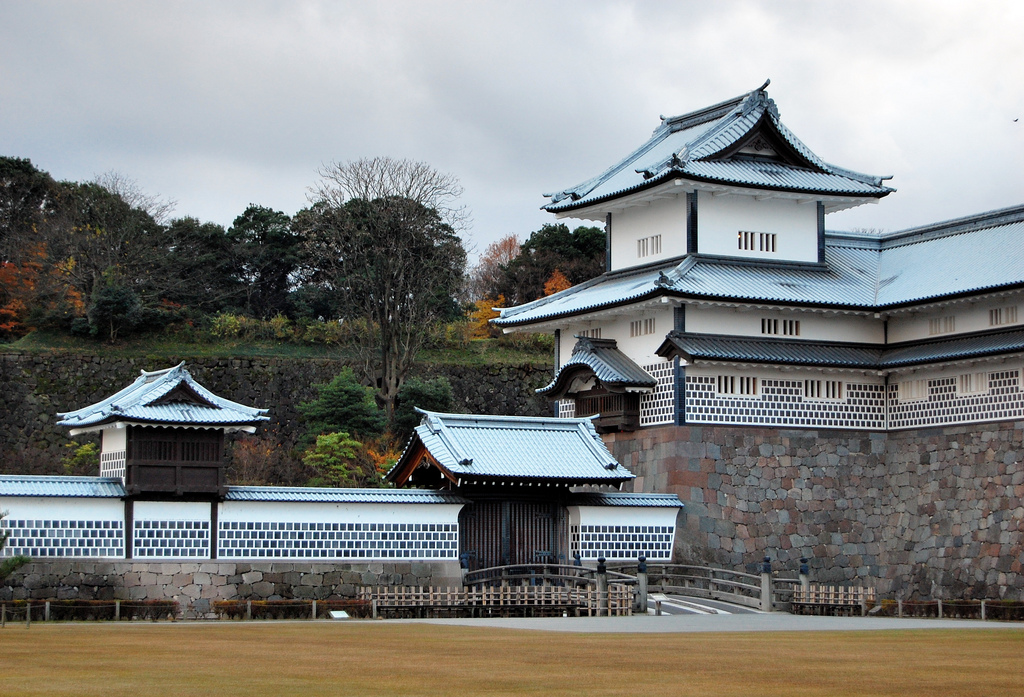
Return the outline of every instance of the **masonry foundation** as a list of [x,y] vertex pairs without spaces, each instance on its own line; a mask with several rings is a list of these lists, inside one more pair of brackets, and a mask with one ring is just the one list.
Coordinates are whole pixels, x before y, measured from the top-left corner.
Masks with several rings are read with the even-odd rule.
[[884,595],[899,597],[1024,599],[1024,441],[1024,422],[1002,422],[964,426],[875,433],[858,431],[777,429],[724,426],[666,426],[604,436],[611,452],[637,475],[635,490],[678,494],[685,504],[676,539],[676,560],[712,562],[732,567],[756,565],[765,555],[795,576],[802,556],[810,558],[813,581],[829,583],[856,582],[870,584]]
[[0,586],[0,601],[24,599],[141,600],[173,600],[179,602],[182,618],[206,617],[216,600],[336,599],[355,598],[357,586],[397,585],[446,587],[462,585],[460,568],[457,561],[436,562],[298,563],[276,562],[267,563],[185,562],[142,563],[130,561],[103,562],[56,561],[31,563],[19,569]]

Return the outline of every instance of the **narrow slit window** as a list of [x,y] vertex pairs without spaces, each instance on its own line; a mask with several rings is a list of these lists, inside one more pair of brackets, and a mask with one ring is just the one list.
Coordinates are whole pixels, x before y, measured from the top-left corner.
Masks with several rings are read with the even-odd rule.
[[739,250],[748,251],[757,251],[771,253],[777,252],[777,233],[765,233],[746,231],[738,231],[737,241]]
[[662,245],[662,236],[660,234],[637,239],[637,257],[642,258],[653,255],[657,255],[661,253]]

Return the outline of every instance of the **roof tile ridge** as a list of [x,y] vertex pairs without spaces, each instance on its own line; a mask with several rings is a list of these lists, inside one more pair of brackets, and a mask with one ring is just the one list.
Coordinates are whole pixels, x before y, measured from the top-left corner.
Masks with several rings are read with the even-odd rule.
[[671,132],[667,130],[659,133],[660,129],[656,129],[650,138],[624,158],[601,173],[575,186],[551,193],[543,193],[542,195],[551,199],[549,203],[541,206],[542,210],[567,198],[578,199],[587,195],[603,182],[621,171],[636,159],[652,149],[656,145],[666,139]]
[[530,301],[526,303],[508,308],[491,308],[502,312],[497,319],[501,320],[512,317],[526,311],[541,307],[558,299],[569,297],[580,291],[587,289],[604,281],[633,273],[642,273],[651,269],[644,267],[638,267],[611,271],[607,271],[596,277],[589,279],[557,293]]
[[891,248],[942,237],[950,236],[1024,221],[1024,204],[1017,205],[965,216],[880,234],[883,245],[889,242],[920,236],[920,240],[908,240],[899,244],[891,244],[886,247]]
[[675,116],[662,117],[663,126],[678,126],[677,130],[681,130],[712,121],[725,116],[735,108],[743,105],[754,97],[764,92],[770,83],[770,78],[758,88],[742,94],[738,96],[700,109]]

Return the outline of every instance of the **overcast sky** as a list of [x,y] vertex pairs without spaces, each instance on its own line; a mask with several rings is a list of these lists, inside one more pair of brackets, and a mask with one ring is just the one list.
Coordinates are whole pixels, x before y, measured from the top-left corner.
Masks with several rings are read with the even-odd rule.
[[767,78],[784,122],[818,155],[834,164],[873,174],[892,174],[897,192],[875,204],[828,216],[829,229],[863,227],[893,230],[1024,202],[1024,2],[967,2],[549,2],[56,2],[0,0],[0,155],[26,157],[59,179],[82,180],[113,170],[137,180],[145,191],[178,201],[175,213],[228,225],[251,202],[293,213],[302,207],[321,164],[378,155],[421,160],[461,178],[474,221],[468,239],[478,251],[505,233],[525,235],[554,218],[540,210],[543,192],[568,187],[599,173],[642,143],[659,123],[658,116],[688,112],[756,88]]

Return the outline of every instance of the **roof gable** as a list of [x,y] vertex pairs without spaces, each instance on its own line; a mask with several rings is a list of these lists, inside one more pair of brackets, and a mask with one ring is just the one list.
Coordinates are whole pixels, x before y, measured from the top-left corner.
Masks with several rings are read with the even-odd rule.
[[194,380],[183,362],[171,368],[157,371],[143,371],[133,383],[104,400],[75,411],[59,413],[58,425],[72,427],[72,433],[99,428],[109,423],[126,422],[223,428],[244,428],[250,431],[254,424],[267,419],[266,410],[245,406],[218,396]]
[[[586,207],[676,178],[750,188],[802,192],[832,196],[875,198],[887,195],[892,189],[882,184],[884,177],[858,173],[826,163],[815,154],[781,123],[776,105],[766,94],[767,82],[759,88],[739,97],[681,116],[664,118],[649,140],[621,161],[601,174],[573,187],[549,194],[551,201],[544,208],[553,213]],[[772,163],[772,168],[758,167],[757,163]]]
[[656,380],[617,348],[617,342],[613,339],[604,339],[585,337],[578,337],[570,358],[558,371],[553,381],[545,387],[538,389],[537,393],[544,395],[551,399],[559,399],[574,391],[574,384],[578,378],[593,378],[603,387],[613,392],[621,392],[631,390],[650,392],[657,384]]

